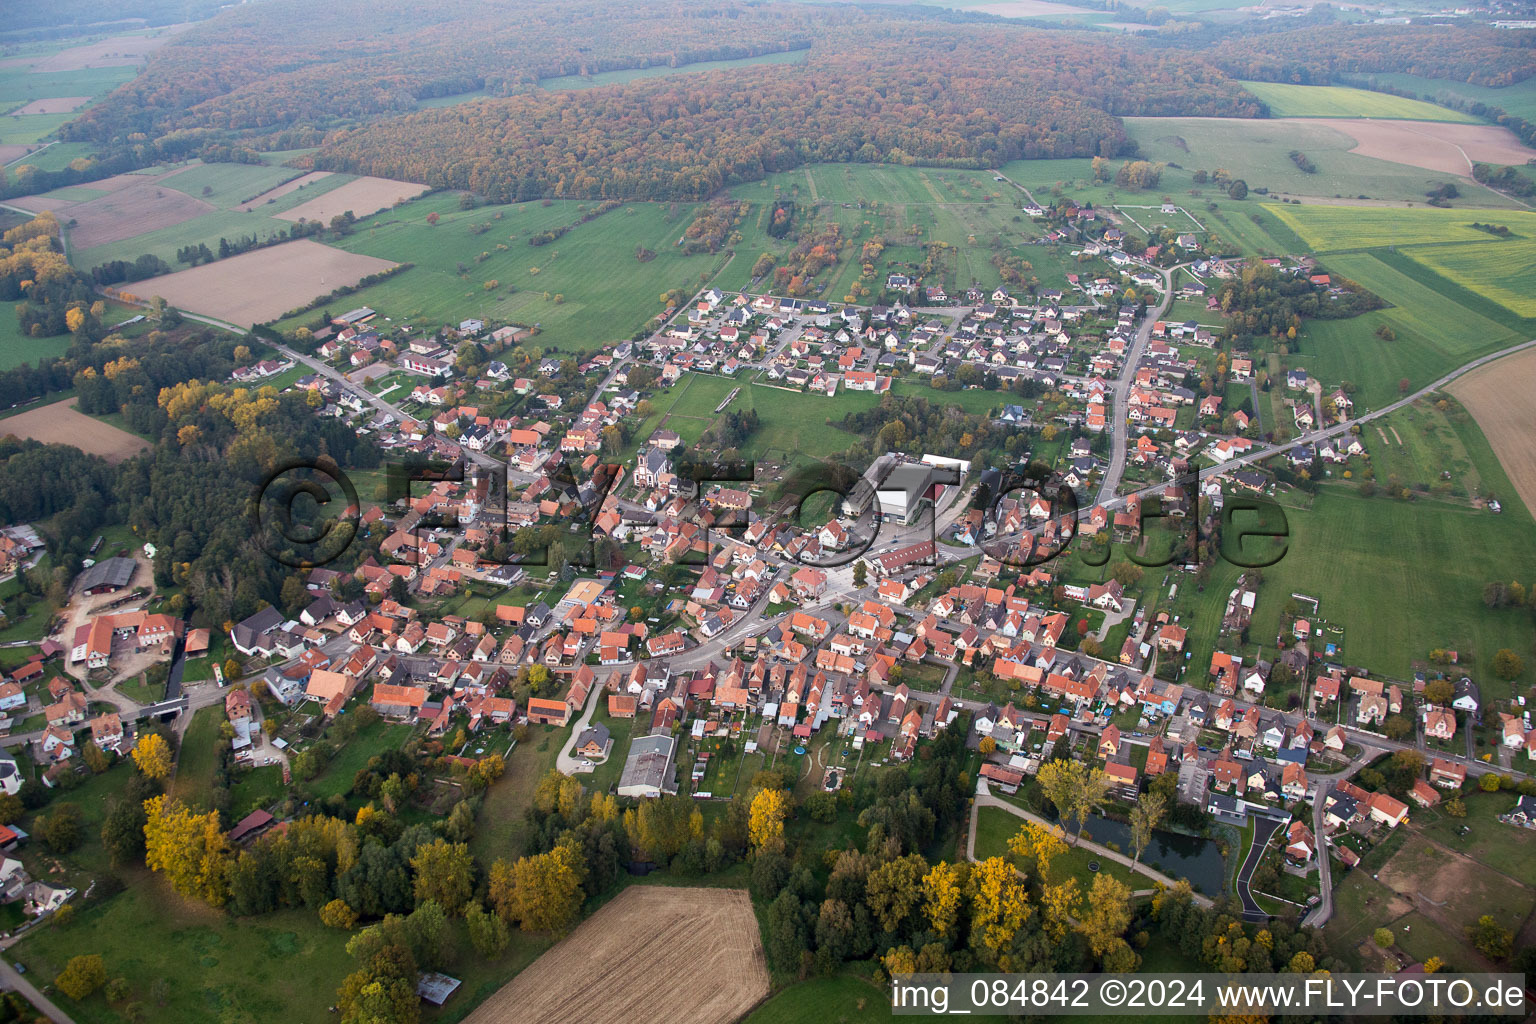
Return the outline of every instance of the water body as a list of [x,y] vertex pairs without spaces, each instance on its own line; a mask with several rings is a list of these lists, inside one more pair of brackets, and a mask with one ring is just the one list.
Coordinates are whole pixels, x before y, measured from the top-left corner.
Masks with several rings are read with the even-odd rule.
[[[1226,879],[1225,862],[1214,840],[1157,830],[1140,858],[1142,863],[1176,879],[1185,877],[1197,891],[1216,898],[1223,892]],[[1129,857],[1133,850],[1129,824],[1095,815],[1088,818],[1083,829],[1083,836],[1101,845],[1113,843],[1118,850]]]

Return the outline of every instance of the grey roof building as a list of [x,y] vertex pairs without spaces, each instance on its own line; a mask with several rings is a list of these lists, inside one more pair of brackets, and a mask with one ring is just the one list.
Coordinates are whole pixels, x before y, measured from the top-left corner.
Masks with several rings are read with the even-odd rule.
[[672,762],[675,750],[675,740],[668,732],[636,738],[632,741],[617,790],[617,795],[627,797],[656,797],[677,791],[672,777]]

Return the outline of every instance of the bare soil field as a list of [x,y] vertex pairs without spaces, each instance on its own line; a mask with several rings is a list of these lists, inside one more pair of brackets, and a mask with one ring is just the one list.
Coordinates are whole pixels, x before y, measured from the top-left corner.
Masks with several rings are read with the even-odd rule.
[[308,220],[328,221],[334,216],[350,210],[360,218],[391,206],[399,200],[413,198],[429,190],[427,185],[368,176],[359,178],[274,217],[290,221]]
[[70,242],[75,248],[84,249],[136,236],[154,230],[185,222],[214,209],[210,204],[167,187],[141,181],[105,196],[69,206],[67,215],[78,223],[70,231]]
[[68,399],[18,414],[0,423],[0,434],[77,447],[86,453],[99,455],[117,464],[149,446],[143,439],[95,418],[79,412],[77,399]]
[[0,145],[0,166],[3,166],[27,154],[33,147],[23,144]]
[[74,71],[89,68],[135,66],[143,63],[148,54],[168,43],[175,33],[189,25],[168,26],[157,35],[145,36],[118,37],[68,48],[57,53],[31,61],[29,70],[36,72]]
[[78,96],[34,100],[21,108],[11,112],[11,116],[46,114],[58,114],[69,113],[90,102],[91,96]]
[[278,186],[238,206],[237,209],[247,212],[314,182],[330,176],[333,172],[325,171],[314,171]]
[[145,297],[160,296],[176,307],[242,326],[272,320],[314,298],[397,265],[388,260],[349,253],[307,239],[287,242],[126,286],[133,294]]
[[1536,437],[1536,404],[1531,403],[1530,396],[1536,392],[1536,349],[1527,349],[1485,365],[1453,381],[1447,388],[1471,413],[1484,433],[1518,494],[1532,514],[1536,517],[1536,445],[1532,445],[1531,438]]
[[7,205],[33,213],[37,213],[47,210],[57,210],[74,205],[71,201],[58,197],[34,196],[20,197],[6,201]]
[[638,1021],[674,1021],[692,1024],[732,1024],[768,994],[769,984],[758,928],[747,893],[741,890],[631,886],[464,1018],[466,1024],[511,1024],[534,1020],[546,1024],[631,1024]]
[[[1511,132],[1499,126],[1392,120],[1356,119],[1326,119],[1326,124],[1354,139],[1357,143],[1351,153],[1429,170],[1466,176],[1470,174],[1473,161],[1519,166],[1536,157],[1536,151],[1522,145]],[[1280,119],[1288,122],[1315,123],[1315,119]]]

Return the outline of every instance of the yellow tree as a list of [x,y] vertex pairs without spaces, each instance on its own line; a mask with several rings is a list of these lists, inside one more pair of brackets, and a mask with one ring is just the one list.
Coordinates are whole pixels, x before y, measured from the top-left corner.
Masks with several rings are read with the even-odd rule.
[[1011,865],[1003,857],[991,857],[974,865],[971,874],[971,926],[973,938],[995,957],[1011,943],[1016,932],[1028,918],[1031,911],[1025,886]]
[[1076,821],[1073,845],[1080,839],[1082,827],[1087,817],[1102,807],[1108,791],[1108,780],[1102,769],[1073,760],[1047,761],[1039,770],[1037,777],[1045,794],[1058,809],[1064,825],[1071,820]]
[[1078,880],[1073,876],[1060,883],[1044,885],[1041,896],[1044,930],[1054,940],[1061,941],[1071,929],[1082,898]]
[[1102,956],[1117,945],[1131,920],[1130,891],[1128,886],[1108,874],[1100,872],[1095,878],[1080,918],[1080,928],[1095,955]]
[[960,868],[941,861],[930,869],[922,880],[923,912],[933,931],[944,938],[949,936],[955,924],[962,897]]
[[915,954],[909,946],[891,947],[881,959],[888,975],[909,974],[914,973],[917,968]]
[[[507,908],[498,907],[505,917],[515,918],[524,931],[547,931],[562,937],[574,922],[584,899],[582,884],[583,866],[578,853],[571,847],[563,845],[539,855],[520,858],[511,868],[510,893],[500,893],[510,901]],[[493,870],[492,900],[497,900],[498,893]]]
[[749,835],[752,846],[758,850],[777,850],[783,847],[784,818],[787,814],[787,799],[784,791],[777,789],[763,789],[752,799],[749,818]]
[[1055,827],[1043,826],[1034,822],[1025,822],[1008,843],[1008,850],[1015,856],[1032,861],[1038,876],[1042,882],[1048,881],[1050,864],[1057,857],[1067,852],[1068,847],[1060,837],[1060,830]]
[[897,932],[908,919],[922,898],[922,885],[927,865],[922,856],[914,854],[886,862],[869,872],[866,884],[867,904],[884,931]]
[[157,733],[147,732],[140,735],[132,751],[132,757],[141,772],[152,779],[161,780],[170,772],[171,760],[168,743]]
[[162,795],[144,802],[147,819],[145,826],[146,864],[151,870],[163,871],[177,893],[190,898],[199,898],[214,906],[222,906],[227,899],[230,848],[216,812],[195,815],[183,805]]
[[72,333],[78,332],[85,322],[86,318],[86,310],[77,307],[66,310],[65,318],[67,330]]

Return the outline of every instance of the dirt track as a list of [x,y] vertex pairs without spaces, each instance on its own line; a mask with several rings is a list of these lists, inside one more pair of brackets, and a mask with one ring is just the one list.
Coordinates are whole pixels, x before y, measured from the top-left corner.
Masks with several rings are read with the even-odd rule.
[[[1479,368],[1451,383],[1447,389],[1464,404],[1478,422],[1516,491],[1532,514],[1536,516],[1536,446],[1530,442],[1536,435],[1536,407],[1529,398],[1536,391],[1536,349],[1527,349]],[[1506,502],[1514,496],[1500,495]]]
[[633,885],[464,1018],[466,1024],[633,1024],[662,1021],[696,1024],[731,1024],[768,994],[769,985],[757,923],[746,891]]

